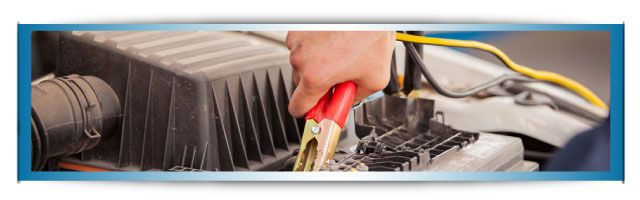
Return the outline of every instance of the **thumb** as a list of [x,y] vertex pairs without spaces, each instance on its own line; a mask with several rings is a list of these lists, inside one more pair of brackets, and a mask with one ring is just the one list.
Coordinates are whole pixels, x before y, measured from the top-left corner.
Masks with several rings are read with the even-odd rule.
[[320,86],[310,87],[304,83],[306,82],[301,80],[295,90],[292,96],[289,104],[288,109],[291,115],[295,117],[301,117],[314,107],[323,95],[327,92],[329,88]]

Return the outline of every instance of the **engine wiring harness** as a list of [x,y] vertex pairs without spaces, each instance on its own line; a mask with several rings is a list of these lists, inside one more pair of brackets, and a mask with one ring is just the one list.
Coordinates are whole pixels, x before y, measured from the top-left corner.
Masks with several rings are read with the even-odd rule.
[[479,85],[460,91],[450,91],[439,85],[422,61],[420,55],[411,43],[452,47],[471,48],[486,51],[496,56],[501,62],[512,70],[533,79],[550,82],[571,90],[585,99],[592,104],[603,109],[608,110],[608,105],[589,89],[580,83],[563,75],[548,71],[537,70],[514,62],[502,51],[493,45],[476,41],[438,38],[413,35],[402,33],[396,33],[396,40],[402,41],[407,49],[408,55],[415,60],[423,74],[436,91],[445,96],[455,98],[459,98],[472,95],[508,80],[528,81],[527,78],[517,75],[505,74]]

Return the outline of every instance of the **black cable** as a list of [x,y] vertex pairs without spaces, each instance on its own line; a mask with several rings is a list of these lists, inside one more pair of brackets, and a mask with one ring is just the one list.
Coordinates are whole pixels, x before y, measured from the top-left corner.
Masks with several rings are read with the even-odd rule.
[[489,88],[500,84],[505,81],[509,80],[526,81],[530,81],[530,79],[523,77],[518,74],[504,74],[497,77],[484,83],[478,85],[464,90],[458,91],[451,91],[441,86],[435,79],[425,65],[416,49],[411,42],[403,42],[403,43],[407,50],[407,54],[412,57],[419,67],[426,79],[437,92],[445,96],[453,98],[460,98],[474,95]]
[[392,57],[390,67],[390,76],[388,85],[382,91],[386,94],[394,94],[400,92],[400,85],[397,77],[396,60],[395,49],[392,54]]
[[[404,78],[402,91],[405,95],[409,95],[411,91],[420,89],[422,87],[421,74],[416,60],[406,58],[405,61]],[[417,55],[422,55],[423,44],[411,44],[413,45],[417,52]],[[425,33],[421,31],[407,31],[406,34],[421,36]]]

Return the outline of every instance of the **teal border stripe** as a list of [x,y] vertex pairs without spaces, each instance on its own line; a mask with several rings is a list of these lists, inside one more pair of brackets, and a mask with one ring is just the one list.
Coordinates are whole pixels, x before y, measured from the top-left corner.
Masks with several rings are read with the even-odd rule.
[[[624,180],[624,24],[18,24],[18,181],[29,180],[95,180],[118,181],[504,181],[527,180],[534,181],[551,180],[555,181],[570,180]],[[295,30],[418,30],[441,31],[604,31],[610,33],[610,73],[611,157],[611,170],[603,172],[388,172],[342,173],[328,172],[312,173],[270,172],[206,172],[198,173],[176,172],[34,172],[30,171],[31,161],[30,107],[31,103],[30,91],[31,71],[31,32],[36,31],[71,31],[74,30],[159,30],[176,31],[199,30],[224,31],[272,31]]]

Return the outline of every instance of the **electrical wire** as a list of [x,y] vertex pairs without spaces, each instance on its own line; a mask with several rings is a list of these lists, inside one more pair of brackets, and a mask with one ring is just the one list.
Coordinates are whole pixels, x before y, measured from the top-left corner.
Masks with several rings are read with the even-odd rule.
[[526,81],[527,79],[523,77],[518,74],[504,74],[486,82],[464,90],[458,91],[451,91],[445,88],[438,83],[425,65],[415,47],[409,42],[403,42],[407,50],[407,54],[417,63],[419,68],[427,80],[436,91],[441,94],[448,97],[455,98],[460,98],[469,96],[474,95],[489,88],[497,85],[505,81],[510,80]]
[[483,50],[491,53],[497,57],[508,67],[514,71],[534,79],[550,82],[566,88],[578,94],[591,103],[603,109],[608,110],[608,106],[601,99],[585,86],[576,81],[562,75],[553,72],[547,71],[536,70],[523,65],[518,64],[511,60],[504,52],[492,45],[480,42],[474,41],[461,40],[438,38],[411,35],[402,33],[396,33],[396,40],[406,42],[423,44],[441,46],[471,48]]

